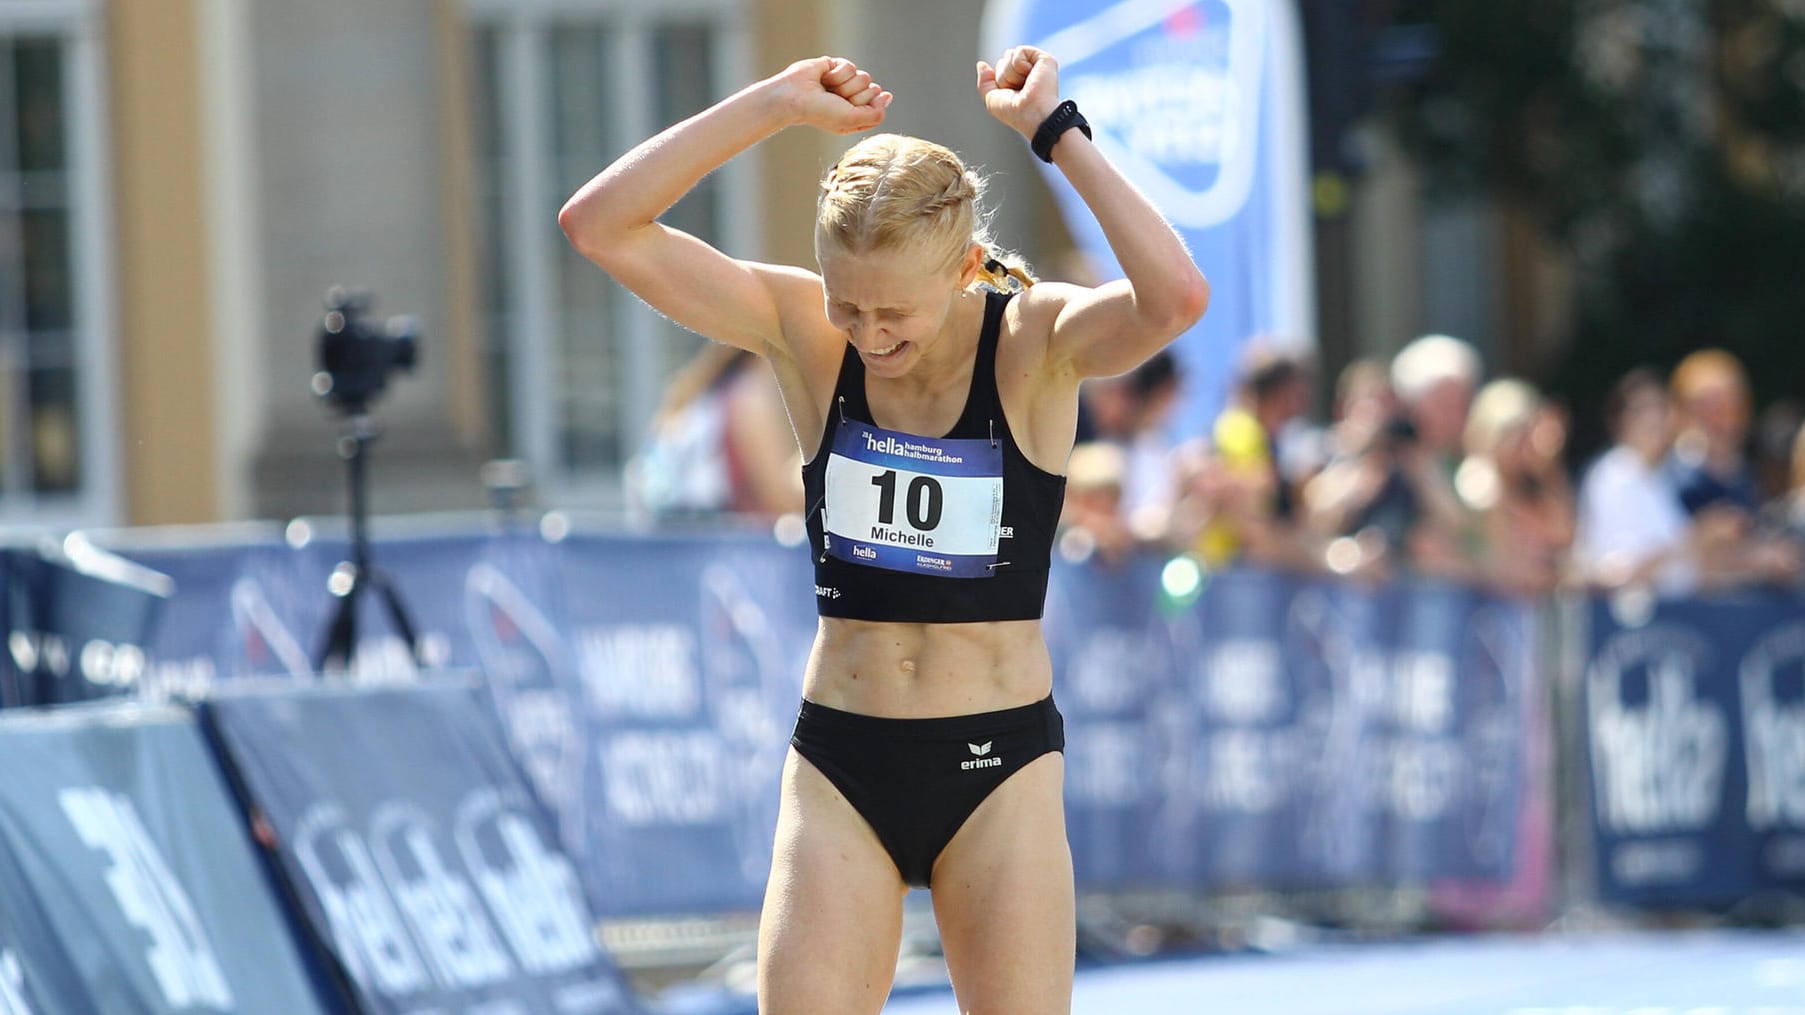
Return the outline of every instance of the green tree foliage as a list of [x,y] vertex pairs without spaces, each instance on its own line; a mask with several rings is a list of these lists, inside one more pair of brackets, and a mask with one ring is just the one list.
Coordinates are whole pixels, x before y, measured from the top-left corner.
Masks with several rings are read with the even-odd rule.
[[1528,209],[1550,237],[1572,253],[1579,276],[1570,345],[1544,379],[1579,405],[1591,404],[1619,375],[1637,363],[1667,368],[1692,349],[1713,345],[1731,349],[1747,363],[1761,400],[1805,396],[1805,0],[1401,0],[1393,10],[1397,22],[1432,25],[1441,47],[1430,73],[1389,96],[1390,117],[1408,149],[1428,167],[1432,191],[1479,191]]

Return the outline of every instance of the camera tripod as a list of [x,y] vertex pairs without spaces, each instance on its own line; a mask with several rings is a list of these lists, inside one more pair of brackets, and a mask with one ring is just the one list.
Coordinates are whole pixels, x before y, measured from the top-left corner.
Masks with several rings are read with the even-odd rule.
[[324,674],[331,667],[348,673],[357,648],[357,602],[366,588],[373,586],[382,599],[391,620],[417,666],[420,662],[415,628],[397,590],[386,575],[371,564],[367,532],[366,454],[369,445],[380,435],[380,425],[367,412],[348,414],[339,444],[339,455],[346,461],[351,525],[351,559],[337,564],[328,583],[329,590],[338,600],[315,659],[315,671]]

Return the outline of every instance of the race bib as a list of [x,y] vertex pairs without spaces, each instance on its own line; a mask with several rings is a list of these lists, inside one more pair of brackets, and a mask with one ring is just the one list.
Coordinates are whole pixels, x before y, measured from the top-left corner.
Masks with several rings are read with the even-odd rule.
[[968,578],[990,577],[997,563],[1003,493],[1001,448],[988,439],[937,439],[891,431],[868,424],[850,422],[837,428],[826,468],[824,522],[828,553],[843,561],[899,571]]

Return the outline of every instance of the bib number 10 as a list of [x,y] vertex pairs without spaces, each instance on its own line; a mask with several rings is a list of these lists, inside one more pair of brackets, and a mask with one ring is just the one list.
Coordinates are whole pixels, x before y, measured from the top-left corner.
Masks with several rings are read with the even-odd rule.
[[[910,481],[904,494],[904,507],[910,524],[918,531],[934,530],[941,520],[944,495],[941,485],[931,477],[919,474]],[[871,478],[870,482],[880,490],[878,520],[885,525],[894,524],[898,478],[897,470],[888,470]]]

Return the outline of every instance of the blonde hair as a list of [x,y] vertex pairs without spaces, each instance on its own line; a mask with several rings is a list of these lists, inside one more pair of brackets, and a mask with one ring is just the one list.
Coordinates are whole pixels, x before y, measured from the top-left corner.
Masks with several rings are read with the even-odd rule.
[[1488,383],[1477,394],[1470,409],[1463,442],[1469,455],[1492,456],[1508,433],[1533,423],[1542,405],[1541,396],[1534,387],[1519,379],[1503,378]]
[[975,243],[984,251],[977,282],[1002,290],[1025,288],[1036,281],[1019,259],[995,247],[980,205],[985,182],[946,147],[922,139],[894,134],[879,134],[867,138],[850,148],[823,178],[817,204],[815,243],[818,261],[827,243],[849,253],[904,250],[922,253],[939,270],[954,270]]

